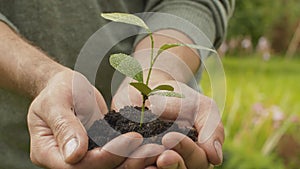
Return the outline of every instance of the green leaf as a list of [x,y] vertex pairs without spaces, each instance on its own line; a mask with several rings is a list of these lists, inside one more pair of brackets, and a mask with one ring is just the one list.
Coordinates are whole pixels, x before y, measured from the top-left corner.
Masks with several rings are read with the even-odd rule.
[[111,55],[109,59],[111,66],[123,74],[136,80],[142,83],[143,81],[143,77],[142,68],[139,62],[134,58],[128,55],[121,53],[117,54],[115,54]]
[[168,85],[161,85],[159,86],[158,86],[152,90],[152,92],[161,90],[174,91],[174,88],[172,86]]
[[166,44],[162,45],[158,51],[157,56],[161,54],[162,52],[171,48],[177,47],[180,46],[185,46],[191,48],[202,50],[205,50],[210,51],[216,53],[216,51],[214,50],[200,45],[188,44],[172,43],[174,44]]
[[182,94],[177,93],[172,91],[156,91],[149,93],[148,97],[149,96],[156,95],[162,96],[173,97],[182,98],[186,97]]
[[175,44],[166,44],[162,45],[158,51],[157,55],[159,55],[164,51],[168,49],[176,47],[181,46],[181,44],[173,43]]
[[149,28],[142,19],[132,14],[124,13],[102,13],[101,16],[106,19],[117,22],[129,24],[134,25],[141,27],[145,29],[149,32],[151,32]]
[[143,95],[148,96],[148,95],[151,91],[151,90],[146,84],[138,82],[133,82],[129,84],[134,87],[143,94]]
[[187,46],[187,47],[196,49],[209,51],[215,53],[217,53],[217,51],[213,49],[208,48],[201,45],[189,44],[181,44],[181,46]]

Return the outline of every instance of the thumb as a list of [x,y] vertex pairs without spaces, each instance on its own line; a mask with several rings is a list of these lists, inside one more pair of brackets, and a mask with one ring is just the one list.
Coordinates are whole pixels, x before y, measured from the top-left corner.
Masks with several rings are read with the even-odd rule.
[[[205,151],[207,155],[209,162],[215,165],[217,165],[221,164],[223,160],[222,145],[224,141],[224,128],[221,122],[221,118],[218,107],[217,106],[215,102],[211,99],[207,99],[207,100],[202,102],[199,108],[202,110],[199,110],[200,113],[196,115],[195,120],[195,126],[198,131],[199,131],[198,142],[199,146],[203,148]],[[206,112],[201,112],[204,111]]]
[[69,109],[58,107],[51,109],[47,117],[44,117],[44,121],[48,124],[53,133],[53,134],[65,161],[66,162],[72,164],[79,162],[83,157],[87,151],[88,147],[88,139],[86,131],[83,126],[79,120],[75,115],[72,109]]
[[200,140],[200,144],[198,141],[199,146],[203,148],[205,151],[207,155],[209,162],[215,165],[219,165],[222,163],[223,159],[222,145],[224,141],[224,132],[222,124],[220,123],[213,133],[208,139],[203,142],[199,139],[197,140]]

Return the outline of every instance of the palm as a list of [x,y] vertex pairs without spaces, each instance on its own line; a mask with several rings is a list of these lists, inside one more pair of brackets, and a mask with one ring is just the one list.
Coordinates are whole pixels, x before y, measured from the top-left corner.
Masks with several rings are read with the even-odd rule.
[[[181,125],[185,126],[190,127],[194,126],[199,134],[198,138],[198,142],[193,146],[198,145],[199,152],[203,152],[205,150],[207,157],[211,163],[218,164],[222,161],[216,152],[214,147],[214,143],[216,140],[220,143],[223,143],[224,139],[224,132],[222,124],[220,120],[220,115],[217,106],[213,100],[197,92],[183,83],[174,81],[167,81],[163,84],[168,84],[174,87],[175,91],[183,94],[186,98],[178,98],[158,96],[153,96],[149,97],[147,104],[153,113],[159,115],[161,119],[171,120],[175,121]],[[137,90],[132,87],[128,85],[128,79],[123,82],[113,99],[113,103],[112,107],[117,110],[123,107],[128,105],[139,106],[142,104],[142,99],[140,94]],[[165,142],[165,146],[169,148],[176,147],[176,144],[178,144],[186,138],[181,136],[176,135],[170,136],[170,135],[166,137],[180,137],[176,143],[172,142],[172,143]]]

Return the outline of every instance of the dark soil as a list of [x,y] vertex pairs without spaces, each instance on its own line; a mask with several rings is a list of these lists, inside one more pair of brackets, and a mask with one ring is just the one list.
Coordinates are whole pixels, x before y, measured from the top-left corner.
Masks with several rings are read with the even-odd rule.
[[114,111],[111,111],[105,115],[104,119],[96,120],[88,131],[89,141],[89,150],[99,146],[101,147],[114,138],[122,134],[129,132],[137,132],[141,134],[144,138],[143,144],[152,143],[161,144],[161,140],[163,136],[168,132],[172,132],[174,131],[182,133],[190,137],[193,141],[197,141],[198,134],[194,128],[179,127],[177,124],[169,121],[163,121],[158,119],[156,115],[152,114],[150,110],[145,111],[144,119],[144,123],[140,127],[140,119],[141,113],[140,108],[134,107],[126,106],[118,113]]

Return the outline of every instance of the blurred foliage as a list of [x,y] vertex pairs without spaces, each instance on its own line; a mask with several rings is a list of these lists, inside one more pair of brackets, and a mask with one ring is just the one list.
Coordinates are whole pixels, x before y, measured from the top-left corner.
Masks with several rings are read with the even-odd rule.
[[282,162],[275,157],[277,156],[271,155],[267,157],[266,157],[260,153],[261,152],[250,148],[246,146],[240,146],[240,147],[230,144],[228,145],[225,141],[224,150],[225,154],[224,155],[224,160],[223,165],[214,168],[217,169],[285,169],[285,168]]
[[236,6],[234,14],[229,23],[228,32],[228,38],[233,38],[243,36],[251,36],[254,44],[258,41],[259,37],[266,36],[273,41],[277,40],[276,35],[278,31],[282,32],[282,38],[290,39],[293,33],[298,21],[300,21],[300,11],[299,13],[300,5],[299,0],[263,0],[236,0]]
[[[300,112],[300,107],[299,102],[300,98],[299,77],[300,71],[299,67],[300,63],[300,59],[285,60],[281,57],[272,57],[269,61],[265,61],[259,56],[238,57],[224,57],[223,60],[227,83],[227,97],[226,104],[222,118],[225,128],[226,137],[224,147],[224,164],[218,168],[227,169],[237,168],[246,169],[279,169],[283,168],[296,169],[300,164],[298,159],[295,165],[295,160],[300,158],[298,155],[284,159],[277,151],[277,147],[281,145],[281,150],[289,152],[293,149],[300,155],[300,137],[297,141],[298,148],[289,144],[281,144],[281,138],[286,134],[295,136],[299,135],[300,121],[299,122]],[[213,91],[211,91],[209,77],[205,71],[201,83],[205,95],[211,96]]]

